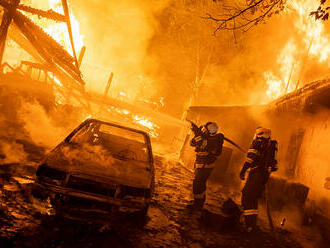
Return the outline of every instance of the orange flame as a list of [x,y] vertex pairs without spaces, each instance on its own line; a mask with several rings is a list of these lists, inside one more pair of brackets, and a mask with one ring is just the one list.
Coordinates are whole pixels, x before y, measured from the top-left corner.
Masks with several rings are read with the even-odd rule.
[[[45,28],[45,31],[50,35],[57,41],[62,44],[71,55],[72,55],[72,50],[70,42],[70,40],[67,28],[66,23],[55,23]],[[79,29],[79,23],[73,14],[71,10],[70,13],[70,19],[72,30],[75,47],[79,52],[84,45],[83,40],[84,36],[80,34]],[[49,2],[50,8],[59,13],[64,14],[61,2],[61,0],[49,0]]]
[[160,127],[149,118],[145,117],[146,116],[130,113],[132,112],[126,109],[122,109],[117,107],[112,106],[108,108],[108,112],[111,112],[116,113],[122,117],[126,120],[130,122],[134,123],[142,127],[146,128],[146,131],[153,137],[158,137],[159,135],[158,131],[157,131]]
[[[47,34],[48,34],[64,47],[71,55],[73,55],[70,40],[66,23],[56,23],[53,21],[46,19],[40,19],[37,16],[23,12],[30,18],[42,27]],[[83,39],[84,41],[84,35],[80,34],[79,27],[79,23],[75,17],[72,11],[69,6],[70,12],[70,18],[75,48],[79,53],[84,44]],[[48,0],[48,7],[57,12],[61,14],[65,14],[64,13],[62,5],[61,0]],[[44,6],[43,0],[38,0],[34,3]]]
[[[289,3],[291,7],[298,15],[295,21],[295,26],[299,34],[303,36],[303,41],[305,48],[305,53],[310,57],[314,57],[318,58],[319,63],[323,63],[327,61],[330,55],[330,45],[328,37],[325,34],[324,25],[321,21],[316,21],[311,17],[309,15],[310,11],[317,8],[319,1],[311,0],[306,0],[302,1],[298,0],[293,0]],[[273,72],[269,71],[264,73],[264,77],[268,86],[266,93],[268,100],[275,99],[284,94],[295,90],[297,81],[300,80],[300,75],[303,69],[301,61],[302,55],[298,51],[297,46],[294,39],[292,37],[286,44],[277,58],[277,63],[280,68],[279,70],[280,74],[275,76]],[[328,62],[328,66],[330,66],[330,62]]]

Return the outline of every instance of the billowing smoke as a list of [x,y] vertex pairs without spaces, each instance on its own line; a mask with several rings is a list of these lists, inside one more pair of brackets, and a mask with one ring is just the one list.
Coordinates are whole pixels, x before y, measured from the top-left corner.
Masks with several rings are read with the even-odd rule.
[[[164,111],[179,116],[190,105],[231,105],[264,103],[283,93],[294,89],[298,82],[300,86],[323,75],[328,68],[326,61],[318,58],[326,56],[326,50],[322,53],[317,52],[318,47],[325,45],[323,41],[327,36],[326,29],[310,34],[310,29],[317,29],[309,26],[309,9],[313,10],[315,5],[311,3],[302,4],[288,1],[288,7],[285,11],[266,20],[266,24],[258,25],[246,33],[235,31],[218,31],[214,37],[215,23],[201,18],[207,13],[217,14],[222,11],[219,3],[212,1],[165,1],[157,2],[129,0],[119,2],[99,1],[85,1],[83,5],[79,1],[71,0],[72,11],[78,19],[87,50],[82,67],[89,89],[102,92],[111,70],[116,74],[109,93],[115,97],[124,97],[124,100],[157,99],[164,98]],[[312,48],[307,49],[312,41]]]
[[[87,47],[81,68],[89,90],[103,92],[110,73],[115,72],[109,95],[123,100],[156,106],[158,103],[159,110],[179,117],[191,105],[240,105],[265,103],[310,81],[326,75],[329,66],[327,60],[330,49],[328,45],[328,23],[316,22],[308,14],[318,6],[318,1],[287,1],[287,8],[278,14],[266,19],[264,24],[257,25],[247,32],[219,30],[214,37],[216,23],[202,18],[208,13],[216,16],[224,11],[223,4],[233,5],[232,1],[182,1],[165,0],[156,2],[152,1],[123,0],[119,2],[86,0],[82,5],[81,1],[69,0],[71,14],[77,22],[73,22],[78,52],[83,44]],[[59,12],[61,4],[59,0],[26,0],[22,3],[45,9],[52,7]]]

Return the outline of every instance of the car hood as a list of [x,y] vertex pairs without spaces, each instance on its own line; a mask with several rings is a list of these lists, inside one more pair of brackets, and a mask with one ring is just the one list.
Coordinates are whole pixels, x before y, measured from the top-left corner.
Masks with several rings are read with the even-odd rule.
[[100,146],[94,146],[88,145],[76,146],[64,143],[62,143],[52,151],[48,155],[44,161],[47,166],[61,170],[73,174],[83,174],[91,177],[95,176],[95,180],[100,177],[107,178],[111,181],[118,184],[141,188],[149,188],[152,181],[152,173],[150,164],[148,162],[144,162],[133,160],[123,160],[117,159],[109,155],[109,153]]

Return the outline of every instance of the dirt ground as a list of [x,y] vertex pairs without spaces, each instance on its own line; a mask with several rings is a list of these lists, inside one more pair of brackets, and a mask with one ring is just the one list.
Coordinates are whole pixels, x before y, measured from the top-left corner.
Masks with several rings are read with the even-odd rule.
[[[28,166],[17,164],[1,165],[0,192],[0,247],[130,247],[245,247],[302,247],[290,232],[277,231],[273,233],[268,230],[266,223],[260,222],[260,230],[255,233],[247,234],[242,232],[235,223],[223,224],[220,217],[216,215],[207,218],[203,215],[204,211],[198,211],[187,208],[191,198],[192,174],[177,163],[158,156],[155,160],[156,176],[155,192],[146,218],[142,219],[132,216],[124,216],[106,225],[79,222],[65,219],[55,218],[53,214],[53,210],[49,202],[36,199],[32,196],[31,191],[34,178],[34,165]],[[216,205],[223,201],[225,196],[218,192],[210,191],[208,205]],[[217,223],[219,217],[219,226]]]

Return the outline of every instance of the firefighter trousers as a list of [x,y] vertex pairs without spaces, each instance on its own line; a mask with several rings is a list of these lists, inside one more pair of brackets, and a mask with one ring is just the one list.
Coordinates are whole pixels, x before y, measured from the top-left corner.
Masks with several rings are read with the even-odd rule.
[[214,168],[196,168],[195,170],[195,174],[193,182],[193,187],[194,201],[195,205],[202,206],[203,206],[204,203],[206,199],[206,186],[207,180],[209,177],[213,169]]
[[243,214],[245,218],[245,223],[248,228],[250,227],[253,228],[256,226],[258,213],[258,201],[260,197],[261,197],[264,190],[269,177],[268,173],[261,171],[255,170],[251,170],[249,173],[248,178],[242,191],[242,196],[241,201],[243,209]]

